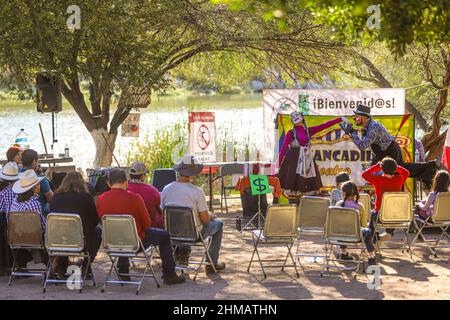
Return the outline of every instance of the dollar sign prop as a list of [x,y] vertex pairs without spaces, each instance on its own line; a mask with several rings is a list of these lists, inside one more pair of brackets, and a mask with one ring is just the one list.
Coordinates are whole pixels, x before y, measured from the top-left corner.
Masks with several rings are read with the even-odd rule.
[[256,178],[258,179],[253,180],[253,183],[256,188],[256,189],[259,193],[263,193],[266,189],[266,187],[267,186],[263,185],[263,180],[265,179],[260,178]]

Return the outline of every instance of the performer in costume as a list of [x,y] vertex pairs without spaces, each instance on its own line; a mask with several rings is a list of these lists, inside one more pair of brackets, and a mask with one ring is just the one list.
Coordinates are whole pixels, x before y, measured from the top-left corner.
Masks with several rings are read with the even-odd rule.
[[386,157],[390,157],[396,160],[397,164],[407,169],[410,173],[410,177],[414,178],[421,179],[428,185],[431,186],[431,182],[439,165],[438,160],[419,163],[405,163],[403,160],[401,148],[395,140],[395,137],[391,135],[383,125],[371,118],[370,107],[359,104],[355,112],[354,119],[356,125],[363,127],[362,132],[364,138],[360,139],[357,133],[354,129],[351,124],[345,124],[341,125],[345,132],[350,135],[354,143],[360,150],[364,150],[370,147],[376,158],[372,159],[372,166]]
[[348,120],[340,117],[317,126],[307,127],[305,120],[302,114],[294,111],[291,115],[291,120],[294,126],[286,135],[283,141],[282,147],[279,154],[278,161],[280,168],[278,175],[282,189],[287,196],[299,196],[302,194],[314,194],[323,186],[318,168],[313,158],[313,154],[311,148],[310,137],[321,131],[331,127],[344,121],[348,124]]

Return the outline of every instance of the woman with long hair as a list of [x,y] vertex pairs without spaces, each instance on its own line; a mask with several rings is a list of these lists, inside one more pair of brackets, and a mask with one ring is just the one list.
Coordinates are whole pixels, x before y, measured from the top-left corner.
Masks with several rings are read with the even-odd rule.
[[431,190],[427,198],[417,203],[416,210],[418,214],[421,218],[426,219],[430,216],[432,216],[434,212],[434,206],[436,198],[439,192],[448,192],[449,190],[450,177],[449,173],[445,170],[440,170],[434,176],[432,185]]
[[[97,254],[101,241],[101,230],[98,226],[99,222],[94,199],[89,192],[86,184],[82,176],[79,172],[74,171],[67,174],[62,181],[61,185],[56,191],[50,205],[50,212],[61,213],[70,213],[80,215],[82,222],[87,251],[89,252],[92,262]],[[59,277],[64,277],[68,264],[68,259],[59,257],[54,263],[54,267]],[[83,268],[86,268],[88,261],[83,261]]]

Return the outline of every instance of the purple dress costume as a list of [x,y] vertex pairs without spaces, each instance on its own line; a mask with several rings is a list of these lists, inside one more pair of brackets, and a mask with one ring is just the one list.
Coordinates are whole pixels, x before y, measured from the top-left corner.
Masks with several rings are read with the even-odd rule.
[[[296,126],[288,132],[284,139],[282,147],[280,151],[278,161],[280,168],[278,175],[281,184],[281,188],[291,194],[303,193],[317,191],[322,187],[322,183],[319,171],[316,163],[308,153],[307,148],[310,142],[308,138],[319,132],[342,122],[342,118],[337,118],[316,126],[308,127],[309,135],[303,126]],[[312,159],[311,168],[300,168],[300,165],[308,162],[308,159],[300,159],[306,156]],[[295,137],[293,132],[295,128]]]

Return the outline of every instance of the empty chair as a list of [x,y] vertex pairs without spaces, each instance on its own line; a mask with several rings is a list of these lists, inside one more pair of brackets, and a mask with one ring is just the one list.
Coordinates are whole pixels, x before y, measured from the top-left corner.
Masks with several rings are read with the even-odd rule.
[[404,231],[405,239],[400,249],[408,249],[412,260],[411,246],[408,237],[408,231],[413,220],[412,205],[412,197],[410,193],[406,192],[385,192],[382,198],[381,207],[378,213],[378,218],[374,225],[375,232],[373,232],[374,239],[376,236],[376,230],[380,228],[391,229],[399,229]]
[[48,283],[70,283],[81,292],[84,286],[88,273],[91,273],[93,287],[95,285],[95,281],[91,266],[91,258],[87,250],[83,232],[82,222],[80,216],[76,214],[70,214],[50,213],[46,219],[45,244],[49,257],[79,257],[87,260],[86,269],[74,270],[78,277],[69,281],[60,279],[52,279],[49,277],[55,273],[51,262],[48,262],[46,278],[44,285],[43,292],[45,292]]
[[[192,253],[188,262],[188,266],[177,266],[176,269],[184,271],[187,270],[194,270],[195,274],[193,280],[195,281],[198,274],[203,265],[210,265],[216,273],[214,263],[213,265],[209,252],[210,238],[204,239],[201,233],[201,226],[195,217],[196,213],[191,208],[172,206],[168,206],[164,208],[163,215],[165,223],[165,229],[169,232],[172,244],[174,245],[174,253],[177,246],[187,246],[202,247],[202,256],[200,261],[192,259]],[[190,264],[198,264],[196,268],[189,267]],[[207,257],[209,261],[205,261]]]
[[235,197],[231,197],[227,195],[227,191],[234,190],[236,186],[232,184],[227,186],[226,181],[226,177],[228,176],[239,175],[239,176],[244,174],[244,164],[238,163],[229,163],[224,165],[223,165],[221,169],[221,210],[223,213],[223,203],[225,203],[225,209],[228,214],[228,210],[227,199],[238,198],[240,198],[240,196]]
[[[155,275],[151,262],[155,247],[151,245],[145,248],[137,233],[136,225],[134,217],[130,215],[104,215],[102,218],[103,233],[102,242],[104,248],[111,261],[111,266],[106,279],[100,292],[104,292],[107,284],[128,284],[137,285],[136,295],[138,295],[141,288],[146,277],[153,277],[158,288],[160,287]],[[142,273],[119,273],[117,266],[119,257],[129,258],[132,263],[139,262],[145,262],[145,267]],[[139,281],[126,280],[122,277],[138,277]],[[118,279],[119,280],[111,280],[113,269]],[[146,275],[150,269],[151,275]]]
[[46,268],[32,268],[22,267],[18,265],[18,255],[20,250],[45,250],[43,241],[40,217],[39,213],[30,211],[31,212],[9,212],[8,217],[8,243],[13,256],[13,263],[8,284],[11,285],[13,278],[17,276],[32,276],[45,278]]
[[323,241],[326,220],[328,208],[330,205],[330,199],[328,198],[311,196],[303,196],[300,201],[300,204],[298,210],[299,217],[298,232],[298,238],[296,255],[300,263],[300,257],[313,257],[315,262],[317,258],[324,257],[323,252],[322,254],[312,253],[300,253],[301,247],[302,235],[312,235],[319,236],[321,241]]
[[[249,273],[255,253],[258,259],[262,271],[265,279],[266,275],[263,262],[283,262],[283,265],[266,265],[265,267],[281,267],[282,272],[287,267],[294,267],[297,278],[299,275],[295,260],[292,254],[291,250],[297,236],[297,207],[293,204],[277,204],[273,205],[269,205],[263,230],[254,230],[252,239],[254,248],[247,270]],[[277,245],[276,253],[281,250],[277,247],[280,245],[286,245],[287,249],[287,253],[285,259],[261,259],[258,249],[259,245]],[[289,257],[293,264],[287,264]]]
[[[360,214],[358,210],[350,208],[338,207],[328,207],[325,229],[325,262],[322,266],[321,275],[322,277],[324,273],[324,269],[335,268],[343,270],[355,270],[355,277],[361,263],[364,263],[364,256],[365,248],[362,240],[363,236],[361,231],[360,220]],[[333,246],[341,246],[344,245],[348,248],[356,248],[360,249],[360,254],[358,259],[354,260],[345,260],[345,263],[356,263],[356,268],[340,266],[334,264],[330,266],[330,262],[343,261],[339,259],[333,259]]]
[[[443,248],[450,247],[450,245],[439,245],[440,241],[445,237],[450,241],[448,230],[450,226],[450,192],[439,192],[435,201],[434,209],[433,214],[426,219],[424,219],[417,214],[414,218],[414,223],[418,231],[414,238],[411,242],[411,246],[413,246],[417,240],[419,236],[421,236],[431,253],[435,256],[437,256],[436,252],[436,248]],[[438,227],[442,230],[440,236],[436,239],[427,239],[424,234],[424,230],[428,228],[435,228]],[[435,244],[428,245],[431,241]]]
[[152,185],[161,193],[164,188],[164,187],[172,182],[176,181],[176,173],[174,169],[170,168],[164,168],[162,169],[157,169],[153,170],[152,177]]

